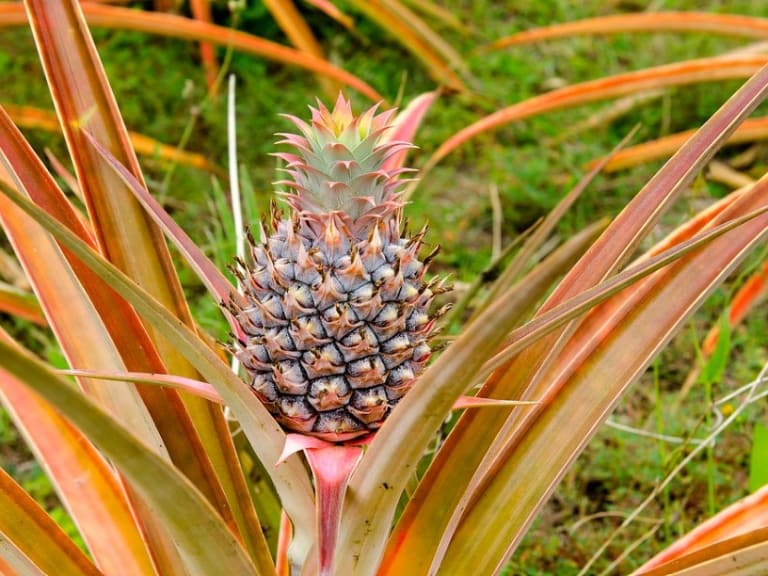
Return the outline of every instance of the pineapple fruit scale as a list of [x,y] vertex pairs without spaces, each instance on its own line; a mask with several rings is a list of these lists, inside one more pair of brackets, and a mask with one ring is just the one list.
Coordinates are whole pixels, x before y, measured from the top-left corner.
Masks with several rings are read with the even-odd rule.
[[429,342],[438,314],[428,314],[435,294],[444,290],[442,281],[424,281],[430,256],[419,260],[425,230],[410,237],[404,229],[399,189],[406,180],[400,177],[410,169],[387,166],[387,160],[412,144],[386,140],[393,111],[378,113],[375,106],[356,118],[341,94],[331,112],[319,102],[308,123],[287,115],[302,134],[278,134],[293,151],[275,154],[285,162],[288,179],[278,182],[290,190],[281,195],[291,211],[286,216],[273,204],[269,220],[261,224],[261,242],[250,236],[252,262],[238,262],[235,268],[244,297],[231,299],[230,309],[244,333],[235,343],[235,354],[248,374],[250,386],[284,429],[334,442],[346,441],[377,430],[400,399],[409,391],[431,355]]

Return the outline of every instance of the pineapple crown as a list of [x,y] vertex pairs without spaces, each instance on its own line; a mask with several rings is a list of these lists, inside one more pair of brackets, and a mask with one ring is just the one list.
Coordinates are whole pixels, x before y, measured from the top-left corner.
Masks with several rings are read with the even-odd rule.
[[278,133],[283,138],[277,144],[290,144],[296,151],[273,154],[286,162],[284,170],[291,178],[274,183],[290,187],[294,192],[282,194],[286,202],[304,218],[314,220],[341,217],[356,231],[367,228],[375,222],[399,210],[403,204],[399,199],[399,189],[407,180],[399,177],[413,169],[399,167],[392,157],[402,150],[414,147],[410,142],[387,139],[387,134],[391,132],[394,109],[377,114],[378,104],[358,116],[353,115],[349,101],[340,93],[333,110],[329,110],[318,100],[318,108],[310,107],[312,115],[309,123],[290,115],[284,115],[298,127],[302,134]]

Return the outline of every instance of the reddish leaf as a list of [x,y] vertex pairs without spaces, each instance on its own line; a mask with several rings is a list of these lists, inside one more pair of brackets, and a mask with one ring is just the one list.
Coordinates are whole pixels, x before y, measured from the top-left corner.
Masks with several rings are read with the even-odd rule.
[[316,496],[316,509],[319,562],[319,576],[331,576],[333,568],[334,556],[341,517],[341,512],[348,481],[362,454],[362,448],[358,446],[331,445],[323,448],[306,448],[305,453],[315,478]]
[[[79,529],[97,566],[108,575],[124,572],[137,575],[155,575],[154,568],[133,518],[131,508],[113,470],[83,435],[39,397],[31,392],[19,381],[11,377],[0,378],[0,399],[48,475]],[[0,330],[0,341],[13,344],[11,337]]]

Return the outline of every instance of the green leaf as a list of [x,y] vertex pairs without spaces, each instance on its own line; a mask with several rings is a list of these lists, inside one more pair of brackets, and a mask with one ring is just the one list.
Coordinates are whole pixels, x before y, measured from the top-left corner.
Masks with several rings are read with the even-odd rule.
[[756,423],[753,433],[753,442],[750,457],[749,488],[750,492],[754,492],[768,483],[768,427],[760,423]]
[[719,330],[718,337],[715,348],[712,354],[708,359],[701,372],[700,381],[713,384],[721,381],[729,360],[731,345],[731,329],[727,310],[721,316],[719,324]]

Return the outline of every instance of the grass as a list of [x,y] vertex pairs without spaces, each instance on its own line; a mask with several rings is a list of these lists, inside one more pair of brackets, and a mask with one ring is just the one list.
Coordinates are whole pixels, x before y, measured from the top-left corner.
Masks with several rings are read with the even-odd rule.
[[[642,127],[639,138],[648,139],[700,125],[738,85],[736,81],[672,89],[611,121],[585,131],[567,133],[611,104],[597,104],[529,119],[476,139],[452,154],[421,184],[408,211],[415,227],[430,219],[429,241],[443,246],[435,268],[451,274],[460,289],[484,269],[491,257],[493,214],[490,198],[491,183],[499,188],[504,245],[544,214],[578,181],[587,162],[606,153],[638,123]],[[420,147],[411,158],[418,167],[444,139],[482,115],[551,88],[611,74],[685,59],[719,54],[744,45],[745,41],[692,34],[625,34],[603,38],[575,38],[486,54],[473,53],[473,47],[517,30],[604,13],[604,2],[516,2],[513,11],[500,2],[446,2],[471,29],[467,35],[440,30],[465,55],[474,75],[471,94],[440,97],[416,139]],[[606,426],[600,431],[565,478],[509,565],[508,574],[574,574],[684,455],[681,446]],[[187,147],[223,166],[226,159],[225,98],[206,102],[204,77],[194,45],[130,32],[96,30],[96,42],[128,127],[170,144],[178,143],[192,120],[194,125]],[[663,353],[651,371],[624,397],[611,419],[624,425],[688,440],[704,437],[711,402],[752,379],[767,361],[768,305],[764,302],[732,336],[723,373],[706,386],[695,386],[678,406],[680,386],[696,361],[696,345],[722,312],[737,279],[719,293]],[[746,493],[753,423],[767,420],[768,408],[754,404],[718,439],[710,458],[700,456],[612,543],[591,570],[598,574],[632,545],[638,545],[617,570],[626,573],[709,515]],[[240,162],[251,181],[257,211],[266,209],[275,170],[273,134],[288,127],[278,113],[303,115],[319,89],[316,80],[303,72],[234,53],[229,68],[238,78],[238,145]],[[377,26],[358,18],[358,36],[349,36],[314,12],[307,17],[334,61],[368,81],[391,100],[405,93],[405,101],[435,85],[414,59]],[[150,158],[143,162],[151,189],[163,198],[177,221],[210,253],[227,254],[221,243],[222,224],[210,175],[177,166],[173,171]],[[28,30],[13,29],[0,34],[0,72],[4,79],[3,102],[52,108]],[[614,215],[658,167],[657,163],[598,178],[558,228],[563,238],[605,215]],[[39,468],[4,414],[0,412],[0,455],[3,464],[64,523],[68,521]],[[701,178],[666,219],[656,237],[726,191],[722,186]],[[227,336],[218,309],[183,267],[182,278],[201,324],[221,339]],[[286,41],[259,2],[240,15],[243,27],[282,43]],[[59,354],[43,332],[24,323],[2,319],[36,351],[50,358]],[[713,0],[706,2],[664,2],[663,8],[755,13],[752,1],[731,1],[725,7]],[[26,133],[35,146],[63,157],[63,142],[53,135],[32,131]],[[768,149],[756,146],[748,171],[755,175],[765,171]],[[745,149],[720,155],[725,161]]]

